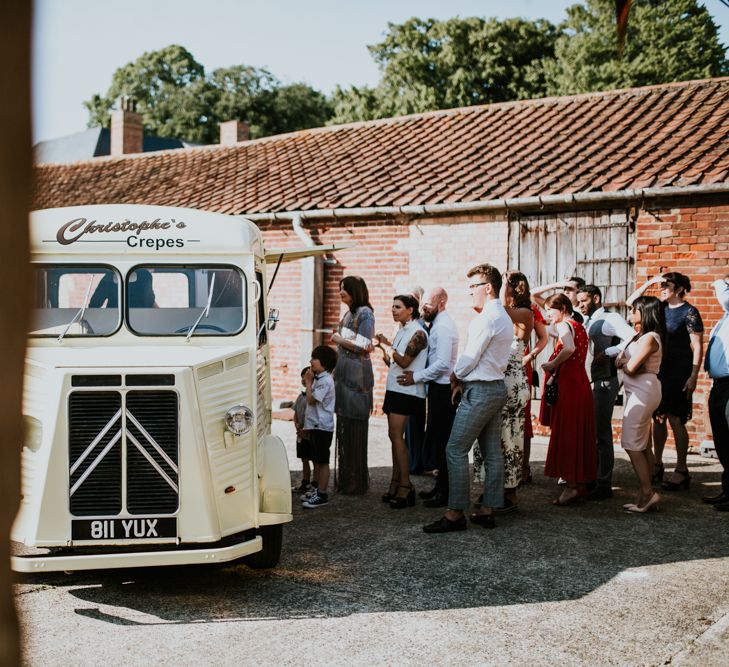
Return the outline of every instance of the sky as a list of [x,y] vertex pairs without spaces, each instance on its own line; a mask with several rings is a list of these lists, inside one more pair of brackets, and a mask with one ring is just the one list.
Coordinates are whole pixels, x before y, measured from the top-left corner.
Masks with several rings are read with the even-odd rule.
[[[454,17],[480,16],[542,18],[558,23],[574,0],[284,0],[85,0],[35,0],[33,63],[33,126],[34,142],[63,136],[86,129],[87,113],[82,103],[96,93],[105,94],[115,70],[146,52],[174,44],[184,45],[207,70],[241,64],[266,68],[284,83],[303,82],[328,94],[338,85],[376,85],[379,72],[366,47],[383,39],[388,23],[400,23],[412,17],[444,19]],[[717,0],[703,0],[720,29],[722,43],[729,46],[729,8]]]

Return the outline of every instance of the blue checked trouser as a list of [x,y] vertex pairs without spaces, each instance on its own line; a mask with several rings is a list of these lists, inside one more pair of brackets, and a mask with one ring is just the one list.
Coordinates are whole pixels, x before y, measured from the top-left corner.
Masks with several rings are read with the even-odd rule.
[[448,508],[456,510],[466,510],[470,504],[470,470],[468,454],[477,439],[484,459],[483,507],[504,507],[504,474],[503,457],[500,440],[501,422],[501,413],[507,399],[507,392],[503,379],[489,382],[464,382],[463,395],[455,418],[446,450],[449,479],[449,495]]

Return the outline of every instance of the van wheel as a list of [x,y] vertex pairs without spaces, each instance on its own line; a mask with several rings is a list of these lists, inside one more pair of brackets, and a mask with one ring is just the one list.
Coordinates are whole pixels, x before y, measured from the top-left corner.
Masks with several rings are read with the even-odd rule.
[[276,525],[262,526],[257,530],[257,534],[261,536],[263,543],[263,547],[261,551],[255,553],[245,557],[242,562],[254,569],[265,569],[275,567],[279,562],[282,545],[283,524],[274,524]]

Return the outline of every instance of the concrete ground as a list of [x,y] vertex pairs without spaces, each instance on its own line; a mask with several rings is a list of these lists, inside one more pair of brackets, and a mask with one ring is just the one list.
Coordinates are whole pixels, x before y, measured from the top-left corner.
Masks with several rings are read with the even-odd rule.
[[[440,514],[422,506],[395,512],[379,500],[390,478],[389,449],[383,420],[372,420],[370,442],[372,489],[365,497],[334,496],[328,507],[304,511],[295,503],[295,521],[285,528],[282,561],[274,571],[253,571],[242,565],[17,577],[16,599],[23,625],[27,665],[211,665],[419,665],[423,664],[550,665],[729,665],[729,516],[699,503],[701,494],[717,489],[719,466],[715,460],[691,456],[691,491],[665,495],[660,513],[629,515],[620,509],[631,497],[636,482],[627,459],[618,452],[613,500],[562,508],[550,506],[556,484],[539,474],[546,451],[544,444],[534,446],[534,483],[520,492],[520,512],[499,519],[494,531],[473,527],[462,533],[426,536],[420,527]],[[276,422],[274,430],[292,445],[293,429],[289,422]],[[430,487],[430,478],[414,478],[419,489]]]

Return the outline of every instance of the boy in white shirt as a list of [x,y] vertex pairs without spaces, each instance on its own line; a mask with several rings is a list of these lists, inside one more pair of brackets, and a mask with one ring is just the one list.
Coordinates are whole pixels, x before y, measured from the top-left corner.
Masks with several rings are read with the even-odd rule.
[[306,407],[304,429],[309,434],[309,452],[314,469],[312,477],[318,481],[318,487],[303,499],[303,507],[309,509],[320,507],[329,503],[327,490],[330,473],[330,451],[334,429],[335,387],[331,373],[337,364],[337,352],[328,346],[317,346],[311,353],[310,369],[304,376],[304,384],[306,388]]

